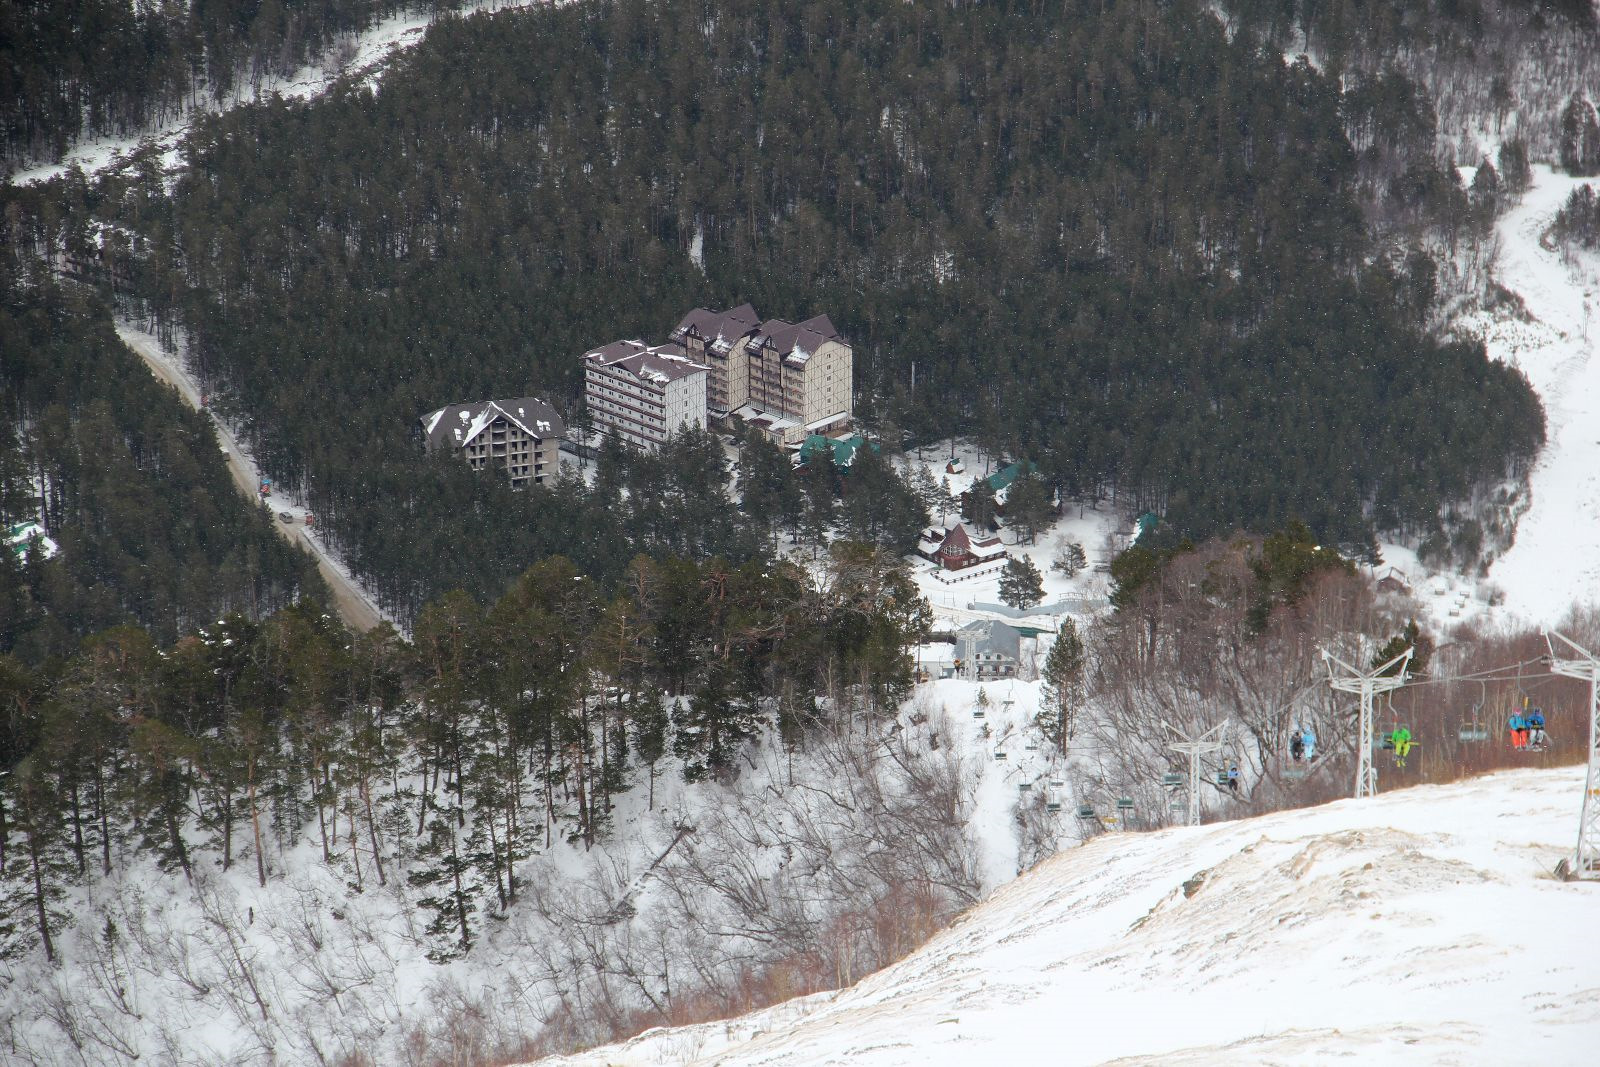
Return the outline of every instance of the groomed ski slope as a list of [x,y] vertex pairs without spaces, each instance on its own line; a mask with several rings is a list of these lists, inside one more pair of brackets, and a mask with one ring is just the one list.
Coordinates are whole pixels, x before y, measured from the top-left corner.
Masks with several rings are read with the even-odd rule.
[[1543,238],[1574,188],[1586,181],[1535,166],[1531,188],[1497,223],[1498,253],[1493,272],[1496,281],[1521,299],[1525,316],[1481,312],[1464,320],[1463,326],[1482,335],[1490,356],[1523,370],[1546,410],[1547,440],[1530,476],[1530,507],[1518,523],[1514,544],[1493,565],[1489,576],[1505,593],[1506,613],[1522,621],[1546,625],[1557,623],[1574,604],[1600,603],[1600,357],[1600,258],[1588,253],[1566,258]]
[[1507,772],[1447,786],[1403,789],[1378,797],[1197,828],[1104,837],[1056,856],[1003,888],[916,954],[847,990],[792,1001],[730,1022],[650,1031],[631,1042],[545,1063],[575,1067],[635,1067],[649,1064],[788,1065],[1158,1064],[1420,1064],[1572,1065],[1600,1063],[1600,884],[1557,882],[1549,872],[1575,843],[1582,768]]

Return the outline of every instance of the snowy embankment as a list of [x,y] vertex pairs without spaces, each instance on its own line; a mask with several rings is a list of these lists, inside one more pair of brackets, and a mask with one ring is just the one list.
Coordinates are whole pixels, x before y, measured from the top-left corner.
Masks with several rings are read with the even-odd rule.
[[1498,224],[1499,253],[1493,270],[1495,281],[1521,299],[1521,313],[1503,308],[1473,314],[1459,325],[1482,336],[1491,357],[1521,369],[1542,401],[1547,418],[1547,443],[1533,470],[1530,483],[1531,505],[1518,523],[1514,545],[1494,562],[1489,577],[1505,592],[1505,613],[1520,621],[1543,625],[1557,622],[1575,604],[1600,602],[1600,359],[1595,359],[1600,322],[1590,323],[1600,291],[1600,256],[1566,256],[1545,238],[1554,217],[1576,186],[1585,181],[1535,167],[1532,186]]
[[912,956],[840,993],[809,996],[728,1022],[649,1032],[630,1042],[546,1063],[577,1067],[682,1064],[739,1065],[1050,1063],[1320,1063],[1338,1057],[1393,1064],[1574,1064],[1594,1062],[1600,1045],[1600,955],[1593,946],[1600,885],[1558,882],[1548,873],[1572,845],[1583,778],[1580,767],[1516,772],[1199,828],[1105,837],[1051,859],[1004,888]]
[[[1080,829],[1057,755],[1032,726],[1039,691],[1036,683],[942,681],[921,686],[898,715],[878,721],[855,715],[791,748],[772,732],[744,749],[729,780],[687,783],[670,755],[651,773],[639,767],[592,848],[568,837],[565,822],[518,865],[523,895],[503,912],[494,906],[494,886],[474,871],[473,950],[441,963],[430,960],[454,935],[429,932],[425,890],[407,884],[429,861],[417,851],[418,781],[375,782],[376,834],[337,818],[324,859],[315,819],[288,845],[263,810],[262,885],[247,816],[234,831],[232,865],[222,870],[213,832],[191,825],[192,881],[114,846],[115,874],[73,889],[63,907],[74,919],[55,939],[60,962],[48,966],[39,953],[0,962],[0,1060],[60,1067],[140,1062],[293,1066],[335,1063],[477,1062],[554,1026],[586,1034],[615,1015],[647,1023],[717,987],[738,991],[771,964],[780,975],[814,956],[818,966],[808,989],[851,980],[879,950],[895,959],[927,931],[895,914],[918,879],[948,890],[928,930],[1055,850],[1077,844]],[[531,796],[524,815],[531,825],[544,819],[541,799]]]
[[[220,112],[273,95],[300,101],[322,94],[342,76],[371,77],[399,51],[415,45],[439,13],[431,7],[394,14],[328,50],[326,54],[284,78],[267,77],[252,85],[247,78],[220,100],[206,95],[168,120],[153,123],[137,135],[88,138],[74,145],[59,162],[39,164],[13,173],[9,180],[18,185],[47,181],[62,175],[75,166],[91,175],[118,165],[135,149],[148,142],[161,150],[168,170],[177,163],[179,146],[198,116]],[[528,0],[472,0],[456,9],[460,15],[529,6]]]

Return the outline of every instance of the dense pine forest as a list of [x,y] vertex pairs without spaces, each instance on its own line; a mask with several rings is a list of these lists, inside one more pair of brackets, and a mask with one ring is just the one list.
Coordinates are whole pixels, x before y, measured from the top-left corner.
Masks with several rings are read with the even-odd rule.
[[[102,188],[96,210],[139,236],[124,294],[161,330],[182,326],[211,391],[233,406],[279,484],[300,485],[353,565],[403,618],[449,587],[492,597],[529,559],[564,550],[613,580],[632,553],[654,547],[633,522],[574,486],[519,494],[422,458],[409,439],[417,414],[445,401],[533,392],[575,405],[578,353],[617,336],[661,337],[690,306],[752,300],[768,314],[829,313],[856,343],[858,409],[889,443],[974,432],[995,451],[1035,457],[1045,478],[1068,494],[1105,495],[1164,512],[1170,529],[1199,536],[1240,525],[1270,528],[1298,515],[1333,541],[1366,541],[1373,527],[1428,533],[1443,502],[1516,472],[1543,439],[1539,406],[1514,370],[1487,363],[1479,346],[1428,335],[1435,271],[1425,255],[1395,260],[1366,238],[1358,164],[1338,83],[1181,4],[958,6],[811,3],[790,8],[628,0],[446,21],[374,88],[349,84],[313,105],[267,102],[201,124],[171,196],[150,165]],[[1373,143],[1432,129],[1413,94],[1365,96]],[[1407,203],[1465,203],[1448,173],[1396,186]],[[760,537],[701,546],[743,559]],[[704,271],[687,253],[700,240]]]
[[810,729],[893,712],[911,689],[912,665],[905,649],[928,635],[930,614],[900,562],[869,546],[840,542],[815,577],[797,566],[633,559],[623,591],[609,597],[560,556],[535,564],[491,605],[454,592],[424,607],[408,644],[386,626],[355,638],[314,604],[297,605],[256,621],[238,612],[169,644],[132,625],[109,629],[37,668],[0,655],[0,748],[7,776],[0,808],[0,960],[41,948],[53,959],[52,936],[68,919],[54,904],[93,871],[108,875],[140,853],[187,879],[201,863],[227,870],[245,858],[264,887],[278,857],[313,827],[325,863],[347,853],[354,879],[386,883],[385,859],[399,852],[429,923],[430,952],[441,960],[471,948],[482,920],[473,916],[491,895],[502,913],[519,895],[518,863],[556,839],[592,842],[609,828],[612,796],[633,787],[667,755],[690,781],[728,771],[745,742],[771,728],[793,743]]
[[109,308],[90,292],[17,273],[18,260],[0,260],[0,505],[3,523],[41,520],[62,549],[52,560],[30,551],[20,562],[9,550],[0,552],[0,651],[33,661],[71,653],[81,637],[119,624],[140,623],[161,641],[171,641],[227,611],[263,614],[323,591],[314,567],[275,535],[264,510],[251,508],[236,494],[209,422],[157,381],[111,330]]
[[101,135],[131,136],[149,122],[171,118],[199,98],[225,99],[238,84],[259,85],[265,77],[287,74],[335,41],[404,5],[388,0],[200,0],[193,2],[129,3],[124,0],[12,0],[0,8],[0,167],[15,161],[59,156],[77,139]]

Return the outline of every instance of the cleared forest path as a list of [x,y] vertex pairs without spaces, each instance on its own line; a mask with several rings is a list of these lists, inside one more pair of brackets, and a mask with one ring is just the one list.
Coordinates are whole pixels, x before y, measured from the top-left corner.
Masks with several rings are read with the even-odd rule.
[[[383,616],[356,582],[331,556],[319,540],[310,535],[305,525],[305,509],[299,505],[274,501],[272,511],[291,514],[292,522],[273,521],[273,526],[290,543],[302,548],[316,560],[319,571],[330,589],[335,607],[346,624],[358,631],[369,631],[383,621]],[[178,359],[166,352],[157,338],[119,318],[115,324],[119,336],[145,363],[158,379],[174,387],[191,407],[202,411],[200,389]],[[207,411],[224,452],[236,487],[252,504],[257,500],[260,475],[254,460],[242,447],[223,423]]]

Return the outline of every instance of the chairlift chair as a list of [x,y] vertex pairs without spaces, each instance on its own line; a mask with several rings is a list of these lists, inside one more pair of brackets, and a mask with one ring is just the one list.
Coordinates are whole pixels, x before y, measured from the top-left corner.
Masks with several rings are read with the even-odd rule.
[[1486,703],[1486,682],[1480,682],[1480,699],[1470,712],[1470,718],[1462,723],[1458,732],[1458,739],[1464,743],[1480,743],[1488,740],[1489,734],[1488,726],[1481,718],[1482,710]]
[[1045,806],[1047,813],[1057,813],[1061,811],[1062,806],[1059,800],[1048,800]]
[[1179,787],[1183,785],[1183,775],[1175,773],[1168,773],[1163,775],[1162,784],[1165,787]]
[[1085,819],[1091,819],[1095,818],[1095,812],[1091,804],[1080,804],[1077,810],[1077,817]]

